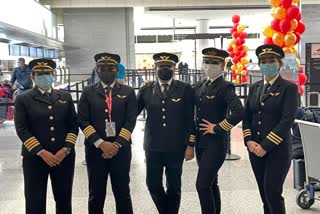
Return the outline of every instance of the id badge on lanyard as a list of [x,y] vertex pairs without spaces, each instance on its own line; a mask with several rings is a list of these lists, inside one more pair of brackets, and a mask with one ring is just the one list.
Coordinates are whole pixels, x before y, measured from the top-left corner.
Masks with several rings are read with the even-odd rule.
[[109,95],[106,95],[106,102],[108,110],[109,117],[109,121],[106,121],[106,127],[105,132],[106,130],[106,136],[109,137],[115,137],[116,135],[116,127],[115,122],[112,122],[111,113],[112,115],[112,91],[110,91]]

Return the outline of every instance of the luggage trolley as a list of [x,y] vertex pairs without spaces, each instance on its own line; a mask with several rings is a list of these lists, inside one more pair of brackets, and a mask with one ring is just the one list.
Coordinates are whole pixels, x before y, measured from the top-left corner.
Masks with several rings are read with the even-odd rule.
[[316,186],[320,184],[320,169],[319,171],[320,158],[319,154],[320,150],[320,145],[319,141],[320,137],[320,124],[316,123],[308,122],[300,120],[296,120],[299,126],[304,152],[305,163],[306,175],[306,181],[303,189],[298,193],[296,201],[297,205],[304,209],[309,209],[314,203],[316,199],[320,201],[320,197],[316,195]]

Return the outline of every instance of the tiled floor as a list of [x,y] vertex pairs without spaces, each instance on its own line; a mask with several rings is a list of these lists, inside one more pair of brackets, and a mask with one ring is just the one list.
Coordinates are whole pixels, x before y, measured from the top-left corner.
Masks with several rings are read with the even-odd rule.
[[[225,162],[219,176],[222,193],[222,213],[227,214],[258,214],[262,213],[262,205],[260,201],[258,192],[245,149],[241,140],[240,129],[235,128],[233,132],[232,144],[233,152],[241,156],[241,160],[237,161]],[[0,129],[0,214],[24,214],[24,206],[23,179],[21,165],[20,148],[21,144],[16,136],[13,123],[7,121]],[[155,206],[152,202],[145,185],[145,176],[144,153],[142,148],[143,122],[139,121],[133,135],[133,155],[131,175],[131,188],[134,210],[136,214],[156,214]],[[81,163],[84,158],[84,148],[82,144],[83,137],[81,134],[78,139],[76,165],[73,196],[73,214],[86,214],[88,193],[87,188],[87,179],[85,167]],[[193,161],[184,163],[183,180],[183,190],[180,214],[200,214],[199,202],[195,187],[195,181],[197,170],[197,165],[194,159]],[[291,170],[285,185],[284,195],[286,200],[287,212],[289,214],[320,213],[320,202],[316,202],[312,209],[306,210],[300,209],[296,204],[296,192],[293,188],[293,176]],[[105,206],[105,213],[111,214],[115,213],[115,209],[112,192],[108,184],[108,194]],[[55,213],[54,202],[50,188],[49,189],[47,208],[49,214]]]

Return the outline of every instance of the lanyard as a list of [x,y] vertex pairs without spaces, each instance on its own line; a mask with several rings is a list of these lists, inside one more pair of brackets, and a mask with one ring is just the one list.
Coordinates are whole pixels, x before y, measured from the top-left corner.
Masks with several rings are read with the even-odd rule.
[[111,122],[112,105],[112,91],[111,89],[109,95],[106,95],[106,102],[108,110],[109,116],[109,122]]

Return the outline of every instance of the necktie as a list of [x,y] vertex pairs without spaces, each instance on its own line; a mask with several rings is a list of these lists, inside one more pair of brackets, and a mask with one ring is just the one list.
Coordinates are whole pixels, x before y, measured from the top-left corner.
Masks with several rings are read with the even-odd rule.
[[264,85],[263,96],[267,94],[269,87],[270,89],[271,84],[269,83],[267,83]]
[[164,97],[165,97],[169,94],[168,93],[169,84],[165,83],[166,84],[162,84],[163,88],[163,92],[162,92]]
[[106,93],[106,95],[109,95],[112,90],[112,87],[111,86],[107,86],[105,89]]

